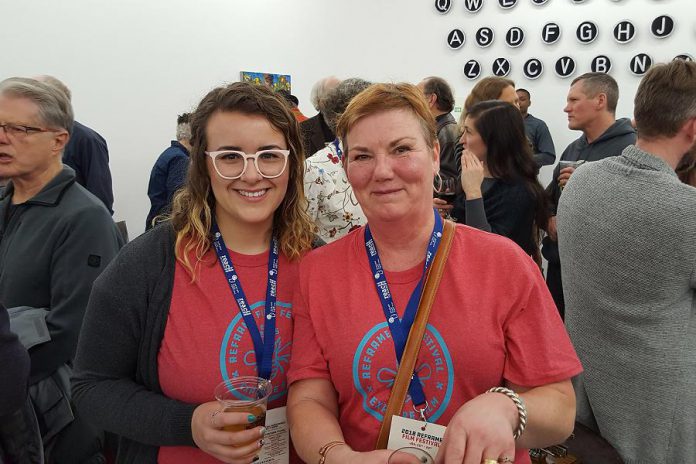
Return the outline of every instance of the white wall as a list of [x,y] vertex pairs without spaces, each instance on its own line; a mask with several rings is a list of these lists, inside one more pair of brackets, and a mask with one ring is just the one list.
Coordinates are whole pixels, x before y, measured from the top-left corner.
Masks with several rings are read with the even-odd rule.
[[[568,54],[578,61],[578,74],[587,71],[593,56],[606,53],[615,63],[611,74],[619,81],[622,94],[617,115],[632,115],[632,98],[639,80],[628,72],[628,60],[637,52],[648,52],[657,61],[666,61],[681,53],[694,54],[694,0],[590,0],[578,5],[569,0],[551,0],[542,7],[533,6],[530,0],[520,0],[513,10],[502,10],[495,0],[484,0],[485,6],[475,15],[465,12],[463,0],[453,0],[453,10],[445,16],[435,12],[433,0],[245,0],[100,0],[22,1],[2,0],[0,78],[20,75],[53,74],[71,86],[77,119],[99,131],[109,142],[115,199],[115,219],[126,219],[132,236],[141,232],[149,206],[146,191],[151,165],[173,137],[176,115],[193,107],[208,90],[222,82],[238,80],[240,70],[289,73],[292,77],[293,93],[300,98],[302,110],[309,115],[315,114],[309,100],[310,87],[318,78],[332,73],[342,77],[358,76],[371,80],[417,81],[428,75],[441,75],[454,86],[459,106],[474,83],[463,77],[461,66],[472,57],[481,61],[487,74],[495,57],[506,57],[514,63],[510,77],[532,92],[533,105],[529,111],[547,121],[559,152],[579,134],[568,130],[562,110],[569,82],[554,75],[553,64],[558,57]],[[673,36],[660,42],[649,34],[650,21],[660,14],[671,14],[678,23]],[[638,27],[638,37],[630,44],[618,45],[610,35],[614,24],[628,18]],[[594,20],[600,27],[599,39],[586,47],[577,43],[574,30],[582,20]],[[522,77],[521,66],[531,56],[541,58],[547,68],[543,76],[532,82]],[[555,21],[564,29],[560,42],[552,46],[542,45],[539,32],[546,21]],[[525,45],[512,50],[502,42],[505,31],[516,24],[528,32]],[[480,50],[473,42],[474,31],[483,25],[493,27],[498,37],[491,47]],[[444,38],[454,26],[467,31],[467,44],[456,52],[448,48]],[[548,181],[549,169],[542,170],[542,177]]]

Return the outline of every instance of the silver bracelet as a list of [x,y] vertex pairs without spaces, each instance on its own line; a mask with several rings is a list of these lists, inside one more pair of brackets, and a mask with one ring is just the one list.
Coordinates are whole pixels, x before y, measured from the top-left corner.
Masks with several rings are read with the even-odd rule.
[[500,393],[505,395],[512,400],[517,408],[519,417],[519,422],[517,427],[513,434],[514,439],[518,439],[525,429],[527,421],[527,413],[525,403],[520,396],[512,390],[504,387],[495,387],[488,390],[487,393]]

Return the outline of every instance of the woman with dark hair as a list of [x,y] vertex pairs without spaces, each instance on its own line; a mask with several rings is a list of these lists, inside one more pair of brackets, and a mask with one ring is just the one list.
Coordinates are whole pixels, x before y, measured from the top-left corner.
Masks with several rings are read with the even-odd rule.
[[[473,106],[480,102],[492,100],[498,100],[510,103],[519,109],[519,99],[516,92],[514,81],[510,79],[496,76],[490,76],[480,80],[471,90],[464,103],[464,109],[460,115],[460,119],[458,123],[460,132],[464,133],[464,124],[467,114]],[[461,139],[455,148],[454,158],[455,158],[458,171],[458,178],[461,178],[461,166],[460,162],[463,150]],[[433,205],[440,210],[441,214],[452,209],[453,205],[447,203],[443,200],[439,198],[433,198]],[[456,198],[461,199],[462,193],[457,185]]]
[[539,253],[534,231],[547,225],[546,195],[536,176],[536,165],[526,138],[524,124],[519,110],[511,104],[500,101],[485,101],[473,105],[469,110],[464,122],[464,131],[460,140],[464,147],[461,160],[462,173],[460,182],[465,196],[457,198],[452,214],[461,222],[474,227],[508,237],[514,241],[528,254],[535,256]]
[[241,376],[260,376],[271,380],[273,386],[268,409],[285,406],[287,386],[286,378],[292,337],[292,297],[296,282],[298,259],[311,248],[313,236],[303,191],[304,157],[298,123],[281,98],[266,87],[247,83],[236,83],[213,90],[203,98],[191,119],[192,141],[191,165],[187,182],[174,199],[171,218],[127,245],[94,284],[78,347],[73,388],[76,405],[94,425],[119,436],[117,463],[249,463],[257,459],[266,429],[261,426],[235,432],[222,429],[236,424],[249,426],[256,418],[248,413],[224,412],[213,398],[217,383]]

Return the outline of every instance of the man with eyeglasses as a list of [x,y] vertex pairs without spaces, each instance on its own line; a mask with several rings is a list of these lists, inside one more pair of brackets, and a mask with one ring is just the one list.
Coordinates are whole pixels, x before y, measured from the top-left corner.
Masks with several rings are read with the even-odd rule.
[[[48,462],[97,462],[101,445],[100,434],[75,417],[70,402],[69,376],[80,330],[92,283],[121,247],[121,237],[108,211],[100,201],[75,181],[75,171],[62,164],[61,155],[69,139],[73,124],[72,108],[66,96],[56,88],[33,79],[11,78],[0,82],[0,177],[10,179],[0,198],[0,300],[10,314],[11,326],[28,348],[31,362],[29,396],[42,428],[42,439]],[[22,425],[18,424],[5,430],[22,430]],[[6,443],[14,438],[5,436],[0,443]]]

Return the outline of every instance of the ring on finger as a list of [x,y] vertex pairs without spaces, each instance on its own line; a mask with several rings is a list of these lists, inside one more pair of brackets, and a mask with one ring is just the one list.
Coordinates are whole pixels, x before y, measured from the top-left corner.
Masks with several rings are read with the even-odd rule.
[[503,456],[505,457],[500,458],[498,462],[501,463],[513,463],[515,459],[508,456]]
[[483,464],[498,464],[498,460],[496,459],[484,459],[482,463]]

